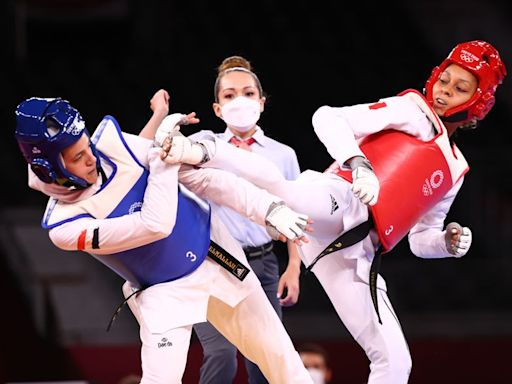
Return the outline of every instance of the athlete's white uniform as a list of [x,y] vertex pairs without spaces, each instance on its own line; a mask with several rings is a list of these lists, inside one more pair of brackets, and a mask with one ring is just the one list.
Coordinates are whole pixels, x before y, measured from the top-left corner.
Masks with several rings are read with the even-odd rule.
[[[329,297],[342,321],[355,339],[365,351],[370,361],[369,384],[398,384],[408,382],[411,366],[411,359],[407,344],[397,317],[388,298],[384,281],[380,275],[377,280],[379,307],[382,323],[380,325],[369,292],[369,272],[378,240],[373,230],[364,240],[350,247],[325,256],[312,269]],[[368,219],[368,208],[351,192],[351,184],[336,175],[308,170],[303,172],[296,181],[286,181],[270,162],[254,154],[244,152],[216,140],[217,151],[213,159],[203,166],[228,169],[283,199],[291,208],[306,213],[314,222],[314,231],[309,236],[310,242],[302,246],[303,260],[306,266],[342,233]],[[433,124],[411,98],[398,96],[381,100],[386,106],[376,109],[370,109],[368,104],[340,108],[322,107],[313,115],[313,123],[316,133],[334,159],[341,165],[352,156],[363,155],[357,144],[366,136],[388,128],[405,132],[425,141],[434,137]],[[415,255],[425,258],[453,257],[445,247],[443,225],[448,211],[462,183],[461,177],[439,203],[432,208],[409,232],[410,247]]]
[[[141,351],[143,374],[142,383],[180,383],[185,368],[188,348],[193,324],[208,320],[248,358],[256,363],[271,383],[313,383],[282,324],[269,302],[256,276],[251,271],[242,282],[236,278],[218,264],[208,258],[191,274],[173,281],[157,284],[146,289],[128,301],[130,307],[140,325]],[[101,260],[102,255],[112,254],[153,242],[165,237],[172,229],[177,213],[177,190],[178,180],[190,190],[205,198],[228,206],[263,225],[269,204],[279,199],[255,187],[246,181],[226,172],[212,169],[196,169],[185,166],[168,165],[159,159],[160,149],[151,148],[152,142],[137,136],[123,133],[122,137],[139,162],[150,170],[142,210],[128,215],[108,219],[81,218],[61,224],[50,230],[50,238],[59,248],[76,251],[78,242],[81,249],[94,255]],[[247,260],[238,242],[232,238],[213,210],[211,218],[211,238],[248,267]],[[101,181],[73,197],[55,196],[75,202],[90,198],[101,186]],[[102,158],[102,166],[108,179],[113,170]],[[122,288],[126,298],[134,289],[128,281]],[[99,237],[99,244],[95,244],[91,237],[95,230]],[[42,185],[42,191],[49,185]]]

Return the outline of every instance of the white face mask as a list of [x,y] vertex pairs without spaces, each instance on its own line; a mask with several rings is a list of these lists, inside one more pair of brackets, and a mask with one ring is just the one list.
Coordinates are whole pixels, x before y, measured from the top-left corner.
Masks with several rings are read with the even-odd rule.
[[314,384],[325,384],[325,380],[323,372],[320,369],[316,368],[309,368],[307,369],[312,379]]
[[246,132],[253,128],[259,119],[260,115],[260,103],[258,100],[250,99],[244,96],[240,96],[229,102],[221,107],[221,117],[229,127],[231,127],[241,132]]

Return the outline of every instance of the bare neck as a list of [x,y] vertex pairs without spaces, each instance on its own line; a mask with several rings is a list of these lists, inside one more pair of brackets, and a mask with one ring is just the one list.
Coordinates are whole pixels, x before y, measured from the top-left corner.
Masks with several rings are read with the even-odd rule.
[[445,128],[446,126],[448,136],[451,137],[454,132],[456,131],[460,124],[461,123],[456,123],[444,122]]

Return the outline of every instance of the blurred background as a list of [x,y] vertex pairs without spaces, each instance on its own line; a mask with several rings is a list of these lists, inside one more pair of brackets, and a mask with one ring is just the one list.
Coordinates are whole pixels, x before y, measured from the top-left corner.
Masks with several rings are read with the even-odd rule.
[[[510,74],[496,94],[497,104],[478,129],[459,136],[457,141],[472,168],[447,218],[472,228],[474,239],[470,252],[463,259],[423,260],[413,257],[405,241],[383,258],[382,272],[410,345],[414,363],[410,383],[506,383],[512,347],[512,263],[508,244],[512,233],[511,167],[512,125],[512,3],[505,1],[448,0],[379,2],[303,1],[223,1],[47,0],[19,1],[7,0],[1,3],[3,87],[0,115],[4,131],[0,145],[0,160],[3,167],[3,202],[0,213],[0,284],[3,294],[1,323],[4,333],[0,347],[0,382],[54,382],[65,381],[116,384],[130,374],[140,374],[138,329],[128,308],[123,309],[110,332],[104,331],[116,307],[122,302],[121,281],[114,273],[85,254],[58,251],[38,225],[47,199],[27,187],[26,166],[14,141],[14,109],[21,100],[32,96],[65,98],[81,112],[91,133],[105,114],[115,116],[124,131],[137,133],[150,116],[149,100],[160,87],[171,92],[171,112],[196,112],[202,121],[198,127],[184,127],[192,133],[199,129],[225,130],[211,109],[216,68],[225,57],[236,54],[249,58],[267,94],[267,107],[259,123],[267,134],[295,148],[302,169],[323,170],[332,162],[312,130],[311,116],[320,105],[340,106],[375,101],[413,87],[421,91],[433,67],[441,62],[456,43],[476,39],[488,40],[499,50]],[[343,327],[314,276],[302,274],[300,302],[284,311],[284,323],[295,343],[315,341],[330,351],[335,383],[364,384],[368,371],[366,357]],[[197,383],[202,351],[193,337],[184,383]],[[243,364],[236,379],[240,383],[246,382]],[[281,246],[283,266],[287,257]]]

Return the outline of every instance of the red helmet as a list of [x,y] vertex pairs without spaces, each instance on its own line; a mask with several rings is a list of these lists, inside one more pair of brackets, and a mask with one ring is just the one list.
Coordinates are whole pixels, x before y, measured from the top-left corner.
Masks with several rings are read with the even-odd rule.
[[446,111],[444,118],[453,117],[449,121],[465,122],[473,119],[482,120],[492,108],[495,102],[494,94],[498,85],[501,84],[507,73],[505,66],[499,55],[498,51],[490,44],[484,41],[479,40],[475,40],[458,44],[441,64],[433,69],[432,73],[425,86],[426,97],[429,103],[433,105],[433,96],[432,91],[434,85],[441,75],[450,64],[456,64],[475,75],[478,80],[478,87],[475,93],[466,103]]

